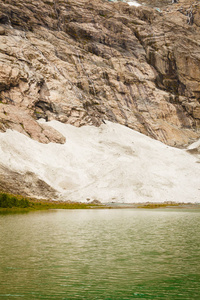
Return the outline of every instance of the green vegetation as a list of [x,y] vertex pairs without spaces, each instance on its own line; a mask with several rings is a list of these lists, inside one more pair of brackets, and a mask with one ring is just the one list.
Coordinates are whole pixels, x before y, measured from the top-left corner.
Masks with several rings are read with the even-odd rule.
[[153,209],[158,208],[167,208],[183,206],[185,204],[180,203],[176,203],[170,202],[172,203],[163,202],[165,203],[145,203],[137,206],[137,208]]
[[30,203],[28,199],[22,198],[21,199],[16,196],[5,193],[0,193],[0,208],[14,208],[12,207],[26,208],[30,206]]
[[37,210],[58,209],[86,209],[98,207],[103,207],[103,206],[96,204],[91,204],[72,202],[50,201],[52,200],[40,200],[29,198],[25,198],[21,196],[0,192],[0,212],[17,212],[21,211],[25,212]]
[[113,205],[104,205],[100,203],[83,203],[66,201],[40,200],[32,198],[26,198],[22,196],[18,195],[9,194],[4,192],[0,192],[0,213],[13,213],[35,211],[41,210],[56,209],[89,209],[94,208],[92,209],[99,208],[103,209],[132,208],[154,209],[165,208],[194,208],[200,209],[200,204],[182,203],[165,202],[163,203],[134,203],[136,204],[117,206]]
[[31,202],[31,206],[32,208],[37,210],[46,209],[86,209],[94,207],[97,207],[98,205],[82,203],[74,202],[63,202],[40,200],[42,201],[35,201]]

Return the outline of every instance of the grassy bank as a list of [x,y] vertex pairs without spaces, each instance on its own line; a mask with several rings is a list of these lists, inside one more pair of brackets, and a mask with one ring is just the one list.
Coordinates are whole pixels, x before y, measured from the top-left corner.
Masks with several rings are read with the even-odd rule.
[[81,203],[73,202],[63,202],[59,201],[43,200],[39,200],[31,198],[24,197],[7,193],[0,192],[0,212],[20,212],[24,211],[25,212],[37,210],[58,209],[88,209],[96,207],[100,207],[100,205],[94,204]]
[[32,198],[25,197],[2,192],[0,192],[0,213],[23,212],[35,211],[39,210],[58,209],[89,209],[93,208],[116,209],[126,209],[130,208],[149,209],[177,208],[196,209],[200,209],[200,204],[184,203],[175,203],[171,202],[157,203],[142,203],[122,204],[111,203],[106,205],[99,203],[100,204],[90,203],[86,203],[72,202],[68,201],[66,202],[60,201],[44,200],[40,200]]

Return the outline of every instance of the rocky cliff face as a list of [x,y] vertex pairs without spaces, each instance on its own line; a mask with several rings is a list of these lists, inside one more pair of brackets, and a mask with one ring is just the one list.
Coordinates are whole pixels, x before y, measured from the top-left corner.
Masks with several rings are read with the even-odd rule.
[[[199,19],[200,9],[199,2],[181,2],[166,7],[160,12],[155,9],[146,6],[132,7],[125,3],[111,3],[106,1],[96,0],[91,1],[79,0],[0,0],[0,130],[4,131],[8,128],[12,128],[29,136],[41,142],[46,143],[50,141],[64,143],[64,137],[45,126],[37,123],[36,119],[43,118],[49,121],[55,119],[62,122],[80,126],[87,124],[98,126],[107,120],[125,125],[142,133],[173,146],[185,146],[199,137],[200,114],[200,43],[200,23]],[[192,20],[188,15],[192,10]]]

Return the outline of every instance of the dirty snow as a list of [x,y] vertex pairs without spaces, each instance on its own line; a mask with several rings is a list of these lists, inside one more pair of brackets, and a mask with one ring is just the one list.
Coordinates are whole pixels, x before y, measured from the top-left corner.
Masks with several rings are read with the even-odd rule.
[[184,150],[176,149],[165,145],[148,137],[121,125],[108,122],[98,128],[90,126],[86,126],[78,128],[55,121],[52,121],[47,123],[67,137],[64,145],[52,143],[48,144],[42,144],[16,131],[9,130],[5,133],[0,133],[0,164],[7,168],[24,174],[28,171],[35,173],[41,179],[58,191],[60,199],[78,201],[84,202],[90,200],[98,200],[104,203],[109,202],[129,203],[140,202],[162,202],[166,201],[181,202],[200,202],[200,162],[199,158],[188,153]]

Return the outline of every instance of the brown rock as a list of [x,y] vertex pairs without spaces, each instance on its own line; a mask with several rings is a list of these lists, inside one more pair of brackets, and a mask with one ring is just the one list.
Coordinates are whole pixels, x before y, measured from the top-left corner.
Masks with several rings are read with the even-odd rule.
[[18,173],[11,170],[7,169],[0,165],[0,191],[11,192],[9,193],[17,194],[25,196],[40,198],[52,199],[52,198],[56,199],[58,196],[56,191],[50,186],[45,182],[37,177],[34,173],[30,172],[27,172],[23,174]]
[[5,30],[1,25],[0,27],[0,35],[4,35],[5,34]]
[[52,128],[50,131],[49,127],[44,124],[40,124],[35,120],[32,118],[29,111],[18,107],[13,105],[10,105],[0,104],[0,110],[1,126],[0,130],[2,131],[6,131],[6,129],[11,128],[11,129],[16,130],[40,142],[45,143],[54,142],[61,143],[61,144],[65,143],[65,138],[59,132]]
[[[0,130],[12,128],[24,133],[41,142],[46,143],[50,141],[63,143],[66,139],[35,121],[40,118],[50,120],[54,119],[77,126],[82,126],[87,124],[98,126],[106,120],[123,124],[170,145],[177,146],[182,146],[191,142],[199,137],[200,113],[199,105],[200,93],[200,66],[199,47],[200,31],[197,19],[200,9],[200,4],[193,4],[194,24],[188,24],[187,12],[193,2],[181,0],[180,3],[166,7],[162,6],[161,13],[152,8],[142,6],[138,8],[131,7],[124,3],[111,3],[99,0],[88,2],[84,0],[57,1],[45,0],[23,1],[19,0],[5,1],[0,0],[0,20],[6,30],[6,35],[0,35],[0,119]],[[161,3],[156,0],[154,5],[151,0],[151,6]]]

